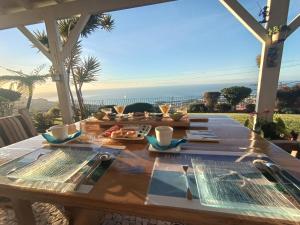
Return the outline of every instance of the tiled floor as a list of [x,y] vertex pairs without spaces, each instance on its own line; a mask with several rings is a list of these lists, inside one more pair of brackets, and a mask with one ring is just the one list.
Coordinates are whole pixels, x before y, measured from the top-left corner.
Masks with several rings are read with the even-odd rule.
[[[57,207],[53,205],[45,203],[33,203],[33,209],[35,216],[37,225],[67,225],[69,224],[68,220],[65,215],[64,210]],[[106,214],[102,221],[99,221],[99,225],[184,225],[180,223],[175,223],[171,222],[158,220],[125,215],[115,213],[109,214]],[[17,221],[13,209],[5,207],[1,207],[0,210],[0,225],[17,225]]]
[[[39,225],[68,225],[69,223],[67,218],[65,217],[63,209],[59,209],[59,208],[53,205],[45,203],[34,203],[33,206],[33,211],[35,216],[36,222]],[[0,208],[0,225],[16,225],[18,224],[13,209],[5,207],[1,207],[3,208]]]

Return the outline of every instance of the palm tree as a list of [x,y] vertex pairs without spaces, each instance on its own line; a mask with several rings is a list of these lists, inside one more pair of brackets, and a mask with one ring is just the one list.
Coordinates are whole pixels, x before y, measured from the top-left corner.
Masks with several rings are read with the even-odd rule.
[[100,70],[100,64],[97,58],[89,56],[81,61],[80,62],[75,68],[74,73],[73,82],[75,82],[78,86],[78,88],[79,94],[83,102],[82,93],[82,88],[84,83],[89,83],[97,80],[97,74]]
[[17,71],[10,69],[5,68],[6,70],[15,74],[16,75],[6,75],[0,76],[0,83],[5,84],[10,83],[10,88],[15,88],[20,92],[28,95],[27,103],[25,108],[29,109],[31,104],[33,93],[34,90],[36,86],[37,85],[45,83],[50,76],[51,75],[47,74],[41,75],[40,73],[44,67],[44,65],[42,65],[33,70],[30,74],[26,74],[21,71]]
[[[84,113],[85,111],[82,96],[81,87],[78,86],[75,76],[75,69],[78,73],[80,66],[85,65],[80,58],[82,51],[81,43],[79,40],[73,48],[70,56],[66,59],[65,64],[67,75],[68,84],[73,107],[75,110],[75,103],[73,95],[71,91],[70,84],[70,78],[72,77],[73,82],[79,106],[81,113],[81,117],[84,118],[85,117]],[[86,25],[81,33],[81,37],[87,38],[91,33],[100,28],[107,31],[111,31],[114,26],[114,21],[109,14],[98,13],[100,14],[91,15]],[[71,17],[71,18],[60,20],[58,22],[58,26],[62,41],[65,43],[68,39],[70,32],[75,26],[79,19],[79,17]],[[43,44],[48,47],[48,39],[47,35],[45,31],[36,31],[35,34],[36,38]],[[94,57],[88,57],[88,59],[92,59]],[[82,71],[84,70],[82,67]]]

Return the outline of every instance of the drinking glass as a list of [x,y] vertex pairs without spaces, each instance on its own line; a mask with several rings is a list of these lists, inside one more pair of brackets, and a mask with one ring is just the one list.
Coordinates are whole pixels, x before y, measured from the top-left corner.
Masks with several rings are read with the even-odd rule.
[[118,115],[118,116],[122,116],[126,106],[122,105],[117,105],[115,106],[114,107],[114,108],[116,111]]
[[162,104],[164,105],[159,105],[159,107],[161,111],[162,112],[164,117],[168,117],[169,116],[168,112],[169,113],[171,106],[170,104]]
[[100,110],[106,114],[106,115],[112,113],[112,108],[103,108]]
[[187,113],[187,106],[185,105],[180,105],[177,110],[177,112],[180,112],[184,114],[185,116]]

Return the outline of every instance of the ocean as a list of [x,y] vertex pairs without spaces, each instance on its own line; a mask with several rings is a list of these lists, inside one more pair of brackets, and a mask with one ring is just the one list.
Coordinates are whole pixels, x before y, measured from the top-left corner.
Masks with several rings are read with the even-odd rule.
[[254,94],[256,90],[256,85],[246,84],[239,84],[208,84],[176,86],[168,86],[135,88],[131,88],[92,90],[85,91],[83,94],[85,103],[91,105],[110,105],[119,104],[126,105],[138,102],[145,102],[153,104],[160,102],[180,103],[184,102],[188,102],[200,99],[203,96],[204,92],[211,91],[219,91],[224,88],[236,85],[241,85],[249,87],[253,90]]
[[185,97],[196,96],[201,97],[205,92],[210,91],[219,91],[223,88],[232,86],[237,85],[241,85],[252,88],[254,92],[256,89],[256,84],[245,84],[238,83],[240,84],[203,84],[195,85],[173,86],[147,87],[139,88],[132,88],[112,89],[92,90],[84,91],[83,94],[85,100],[97,100],[106,99],[141,98],[145,98],[174,97]]

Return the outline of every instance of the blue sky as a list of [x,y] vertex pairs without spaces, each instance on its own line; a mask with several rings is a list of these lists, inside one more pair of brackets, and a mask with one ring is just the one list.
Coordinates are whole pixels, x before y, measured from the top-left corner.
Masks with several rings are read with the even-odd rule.
[[[205,83],[256,82],[258,75],[255,58],[261,51],[261,44],[216,0],[181,0],[173,2],[110,13],[115,21],[115,27],[112,32],[98,31],[87,39],[83,39],[84,55],[93,55],[100,59],[102,66],[102,70],[99,75],[99,81],[87,86],[88,89],[120,87],[154,86]],[[37,65],[48,63],[47,59],[36,51],[18,30],[12,29],[0,31],[0,65],[15,69],[21,69],[28,72]],[[300,28],[286,41],[281,76],[281,80],[299,80],[300,66],[300,51],[299,47],[300,33]],[[259,5],[264,6],[264,0],[242,0],[240,1],[256,18],[259,11]],[[291,0],[289,21],[300,13],[300,0]],[[43,26],[30,26],[32,30]],[[0,73],[4,74],[3,69]]]

